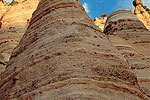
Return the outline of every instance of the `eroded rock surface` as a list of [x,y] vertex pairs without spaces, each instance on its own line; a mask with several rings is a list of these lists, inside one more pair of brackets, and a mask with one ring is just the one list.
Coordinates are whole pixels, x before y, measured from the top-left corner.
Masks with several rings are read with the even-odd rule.
[[41,1],[37,9],[34,13],[28,28],[20,43],[15,49],[13,53],[8,66],[5,72],[1,75],[0,86],[0,99],[5,100],[16,100],[14,99],[23,100],[80,100],[143,100],[148,100],[146,96],[142,92],[138,86],[137,79],[134,73],[130,68],[126,60],[114,46],[110,42],[97,26],[96,26],[88,16],[78,0],[41,0]]
[[[144,23],[142,24],[144,24],[146,28],[150,30],[150,12],[147,12],[143,7],[143,5],[142,0],[134,0],[133,3],[133,4],[135,8],[135,10],[134,11],[130,10],[129,11],[134,14],[135,14],[138,19],[142,22]],[[102,30],[104,30],[105,23],[107,19],[108,18],[98,18],[100,19],[96,18],[95,17],[94,23]]]
[[136,16],[140,21],[144,23],[144,24],[147,28],[148,29],[150,30],[150,14],[143,8],[143,4],[141,0],[134,0],[133,4],[135,7],[135,11],[134,12]]
[[39,1],[37,0],[24,0],[26,1],[13,5],[14,4],[5,5],[3,0],[0,3],[0,53],[1,59],[0,57],[0,62],[2,62],[2,64],[0,64],[0,73],[2,73],[4,71],[7,64],[14,48],[17,46],[21,38],[25,32],[26,30],[31,17],[32,17],[32,14],[35,10],[37,6]]
[[135,72],[138,79],[138,82],[141,88],[145,94],[149,97],[150,97],[150,31],[148,30],[147,29],[142,22],[137,19],[135,15],[128,11],[124,10],[118,10],[109,16],[107,21],[106,24],[105,29],[104,31],[107,35],[112,44],[118,49],[127,60],[129,64],[131,69]]

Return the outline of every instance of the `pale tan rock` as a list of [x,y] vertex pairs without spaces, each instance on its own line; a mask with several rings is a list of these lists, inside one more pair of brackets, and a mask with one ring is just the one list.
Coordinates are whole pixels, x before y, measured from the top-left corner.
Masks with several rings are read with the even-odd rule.
[[103,17],[101,18],[95,18],[94,21],[95,25],[96,25],[103,31],[104,31],[105,21],[106,23],[107,17]]
[[27,0],[14,0],[11,2],[22,2]]
[[[37,0],[28,0],[21,3],[19,3],[15,5],[4,5],[4,3],[2,2],[0,2],[0,54],[2,54],[4,59],[0,59],[1,62],[1,60],[5,63],[6,63],[8,62],[12,52],[15,47],[16,47],[26,30],[31,17],[32,17],[32,13],[34,12],[37,7],[39,1]],[[7,64],[4,66],[6,67]]]
[[132,10],[128,10],[133,14],[134,14],[134,11]]
[[118,10],[109,16],[107,21],[106,24],[104,32],[108,35],[108,37],[111,42],[122,54],[127,60],[131,68],[135,72],[138,79],[138,81],[139,85],[145,94],[149,97],[150,97],[150,75],[150,31],[147,30],[143,23],[138,20],[135,15],[128,11],[124,10]]
[[86,13],[79,1],[75,0],[42,0],[39,5],[37,9],[34,13],[28,28],[25,34],[21,40],[19,44],[15,49],[12,55],[8,66],[5,72],[1,75],[0,86],[0,99],[5,100],[149,100],[142,92],[139,87],[137,83],[137,79],[134,73],[130,68],[126,60],[114,46],[110,42],[105,35],[101,31],[92,21]]
[[[136,16],[140,21],[144,23],[144,24],[147,28],[148,29],[150,30],[150,16],[148,12],[145,12],[147,11],[143,8],[143,4],[140,3],[135,3],[137,4],[133,6],[135,6],[135,11],[134,12]],[[135,0],[135,2],[139,1],[138,0]],[[143,2],[141,0],[140,1]]]
[[[1,18],[4,12],[4,3],[3,0],[0,1],[0,18]],[[1,20],[1,19],[0,19]]]

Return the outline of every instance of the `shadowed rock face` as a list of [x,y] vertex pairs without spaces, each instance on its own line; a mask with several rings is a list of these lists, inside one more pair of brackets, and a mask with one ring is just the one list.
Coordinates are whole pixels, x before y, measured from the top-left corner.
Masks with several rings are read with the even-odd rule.
[[134,0],[133,3],[134,6],[141,5],[143,6],[142,0]]
[[20,43],[15,49],[5,72],[1,75],[0,88],[0,96],[1,100],[10,100],[14,99],[23,100],[62,100],[111,100],[109,99],[118,100],[149,100],[142,93],[137,83],[137,80],[134,74],[129,67],[125,59],[111,44],[106,37],[101,31],[92,21],[87,15],[85,11],[78,0],[42,0],[39,5],[37,9],[34,13],[28,28]]
[[150,96],[150,77],[149,79],[150,73],[150,51],[149,53],[150,47],[150,31],[147,30],[142,22],[139,21],[134,14],[132,14],[128,11],[123,10],[119,10],[110,15],[106,23],[105,30],[104,30],[112,44],[118,49],[127,60],[128,61],[131,68],[133,70],[136,72],[136,75],[138,79],[138,82],[140,86],[144,93],[148,96]]
[[[7,64],[14,48],[17,46],[21,38],[25,32],[28,26],[30,19],[32,16],[33,10],[34,12],[37,6],[39,1],[37,0],[26,0],[25,2],[19,3],[15,5],[11,5],[7,6],[3,4],[5,3],[0,2],[1,3],[0,5],[0,57],[1,55],[0,62],[4,63],[2,64],[0,64],[0,74],[4,71]],[[2,3],[3,6],[1,6]]]
[[5,1],[1,0],[0,1],[1,2],[3,3]]

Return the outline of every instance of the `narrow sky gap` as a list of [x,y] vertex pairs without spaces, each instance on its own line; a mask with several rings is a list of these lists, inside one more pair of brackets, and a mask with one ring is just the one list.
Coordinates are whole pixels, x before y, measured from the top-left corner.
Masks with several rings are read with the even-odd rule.
[[6,0],[4,1],[12,2],[12,0]]

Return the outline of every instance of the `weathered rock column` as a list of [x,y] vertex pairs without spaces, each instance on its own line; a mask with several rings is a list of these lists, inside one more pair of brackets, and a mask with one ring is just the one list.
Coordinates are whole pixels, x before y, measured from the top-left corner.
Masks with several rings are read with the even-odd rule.
[[124,10],[119,10],[110,15],[106,23],[105,30],[105,35],[106,33],[109,39],[116,48],[117,46],[117,48],[127,60],[128,61],[131,68],[133,70],[136,72],[136,76],[138,77],[138,82],[140,86],[144,93],[148,96],[150,96],[150,56],[150,31],[147,30],[143,23],[138,20],[135,15],[128,11]]
[[148,12],[143,8],[143,4],[141,0],[134,0],[133,2],[134,8],[135,6],[135,11],[134,12],[136,16],[140,21],[144,23],[144,24],[147,28],[148,29],[150,30],[150,16]]
[[42,0],[39,5],[37,9],[34,13],[27,31],[16,48],[13,53],[10,61],[5,72],[1,75],[0,88],[0,98],[3,100],[64,100],[127,100],[149,100],[142,93],[137,83],[137,79],[134,74],[129,67],[128,64],[124,58],[110,43],[106,37],[101,31],[92,21],[87,15],[85,11],[78,0]]

